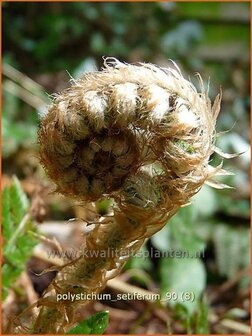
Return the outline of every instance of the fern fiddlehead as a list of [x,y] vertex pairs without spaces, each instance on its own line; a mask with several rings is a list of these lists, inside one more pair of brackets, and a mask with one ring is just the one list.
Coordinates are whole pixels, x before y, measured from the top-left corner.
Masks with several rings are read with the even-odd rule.
[[[93,293],[101,291],[108,279],[117,275],[127,259],[139,249],[146,239],[162,228],[181,206],[187,204],[192,196],[199,191],[203,184],[217,174],[224,172],[220,167],[214,168],[209,165],[209,157],[214,152],[215,124],[220,107],[219,94],[212,105],[201,84],[201,92],[197,92],[194,86],[184,78],[178,69],[163,69],[151,64],[128,65],[111,58],[105,60],[103,70],[86,75],[81,79],[72,82],[71,87],[55,96],[47,114],[42,118],[39,136],[41,161],[51,179],[55,182],[58,192],[84,202],[92,202],[108,197],[113,199],[112,215],[101,218],[88,235],[83,246],[86,253],[62,267],[44,297],[38,303],[40,310],[32,329],[35,333],[63,333],[69,325],[75,306],[86,301],[71,302],[66,300],[60,306],[56,301],[56,293]],[[110,249],[110,254],[103,253]]]

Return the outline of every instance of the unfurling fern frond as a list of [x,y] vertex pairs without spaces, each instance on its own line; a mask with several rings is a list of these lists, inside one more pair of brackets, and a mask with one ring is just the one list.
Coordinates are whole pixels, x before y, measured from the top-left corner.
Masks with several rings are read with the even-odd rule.
[[[37,333],[61,333],[66,331],[75,308],[81,301],[58,303],[55,296],[69,292],[73,294],[101,292],[108,280],[118,274],[126,260],[140,248],[146,239],[162,228],[181,206],[188,204],[191,197],[200,190],[203,184],[220,171],[209,166],[210,155],[215,151],[215,125],[220,106],[220,94],[212,106],[201,80],[201,92],[197,92],[193,84],[185,79],[177,68],[160,68],[152,64],[141,63],[137,65],[124,64],[113,58],[105,59],[103,70],[84,75],[80,80],[72,80],[72,86],[54,97],[46,115],[42,118],[39,136],[41,161],[47,173],[56,185],[58,192],[84,202],[97,201],[103,198],[112,198],[113,202],[110,216],[102,218],[89,233],[83,246],[85,253],[61,268],[52,284],[44,296],[38,303],[40,310],[37,318],[31,330]],[[110,249],[110,254],[101,253]],[[90,250],[98,252],[89,255]]]

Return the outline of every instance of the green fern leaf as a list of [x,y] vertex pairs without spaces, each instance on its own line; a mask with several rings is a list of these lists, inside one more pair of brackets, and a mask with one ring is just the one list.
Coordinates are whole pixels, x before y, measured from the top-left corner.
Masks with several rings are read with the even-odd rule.
[[29,208],[29,201],[20,184],[20,183],[16,177],[14,177],[10,186],[5,188],[2,193],[2,221],[3,243],[3,256],[2,279],[3,300],[5,299],[8,293],[8,289],[13,285],[15,281],[25,268],[26,263],[29,259],[32,253],[32,249],[36,244],[36,239],[27,232],[30,231],[34,231],[33,223],[28,212]]

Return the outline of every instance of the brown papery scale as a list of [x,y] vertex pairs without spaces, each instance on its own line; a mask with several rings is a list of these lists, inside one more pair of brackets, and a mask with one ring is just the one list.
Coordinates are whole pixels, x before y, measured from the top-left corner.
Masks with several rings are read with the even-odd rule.
[[[218,188],[226,187],[211,180],[213,176],[228,174],[220,167],[209,167],[209,157],[216,149],[214,145],[216,119],[220,109],[220,95],[218,95],[212,106],[199,76],[201,92],[197,92],[193,84],[185,79],[176,65],[172,68],[161,68],[152,64],[140,63],[136,65],[124,64],[113,58],[107,58],[101,71],[86,74],[79,80],[72,80],[72,86],[54,97],[46,115],[42,118],[39,133],[40,155],[42,163],[48,175],[56,185],[58,192],[82,202],[93,202],[106,198],[113,199],[110,216],[100,218],[85,238],[82,249],[86,252],[62,267],[58,268],[59,272],[42,299],[37,302],[39,309],[37,318],[26,329],[31,333],[58,334],[66,332],[73,323],[75,308],[88,301],[56,301],[56,294],[98,293],[105,287],[107,280],[116,276],[126,261],[141,247],[145,240],[162,228],[181,206],[188,204],[191,197],[198,192],[205,182]],[[18,326],[15,331],[20,331]]]

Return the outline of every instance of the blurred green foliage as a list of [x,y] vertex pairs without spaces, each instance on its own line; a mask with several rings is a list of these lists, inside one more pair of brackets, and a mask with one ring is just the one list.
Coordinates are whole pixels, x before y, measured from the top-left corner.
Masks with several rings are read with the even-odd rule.
[[[4,106],[2,116],[2,157],[6,158],[15,153],[19,149],[20,145],[27,148],[33,147],[36,142],[37,130],[37,125],[38,121],[36,113],[32,113],[23,120],[18,120],[20,116],[19,113],[19,108],[21,104],[20,100],[12,94],[4,91]],[[32,117],[34,118],[29,118],[29,116]]]
[[25,269],[26,263],[31,257],[33,248],[37,242],[29,232],[29,231],[34,229],[31,219],[28,214],[29,204],[28,198],[22,189],[20,183],[17,178],[13,177],[10,187],[5,187],[2,193],[2,218],[3,240],[3,258],[4,262],[2,268],[2,296],[4,301],[8,293],[8,289],[14,286],[16,280]]
[[[164,285],[163,292],[167,292],[167,290],[186,286],[178,292],[184,291],[192,285],[195,287],[193,291],[199,298],[206,288],[207,282],[205,276],[208,275],[208,281],[213,277],[217,275],[226,277],[232,279],[239,270],[249,266],[250,258],[250,253],[249,228],[234,221],[228,221],[224,224],[223,215],[229,216],[229,209],[233,207],[228,194],[217,192],[207,186],[203,186],[202,190],[192,199],[192,205],[182,208],[169,222],[163,229],[151,238],[152,244],[157,248],[164,251],[169,249],[189,252],[189,258],[184,259],[162,258],[160,261],[160,273],[161,289],[163,281]],[[216,268],[214,272],[209,268],[207,263],[202,263],[207,256],[207,247],[211,248],[216,260]],[[238,200],[236,206],[241,207],[249,220],[249,203],[242,200]],[[197,303],[197,299],[196,302],[181,302],[189,311],[193,311]],[[243,279],[244,284],[248,285],[249,281],[249,276]],[[229,208],[223,206],[229,199]],[[173,267],[172,273],[167,269]],[[175,275],[175,279],[168,275]],[[218,205],[217,200],[222,200]]]
[[[229,41],[242,48],[237,54],[225,56],[238,59],[244,53],[248,53],[249,33],[249,21],[247,13],[249,14],[249,4],[213,3],[207,3],[203,6],[199,3],[152,3],[148,4],[134,3],[86,3],[50,3],[46,4],[40,3],[31,4],[23,3],[14,5],[7,3],[3,3],[3,18],[4,60],[11,62],[16,67],[24,66],[27,73],[55,71],[65,69],[71,72],[87,57],[92,56],[101,65],[101,55],[111,55],[128,60],[132,58],[147,61],[152,61],[158,56],[162,55],[169,58],[182,59],[185,63],[193,65],[196,71],[204,61],[197,56],[198,48],[225,47]],[[7,24],[12,21],[12,25]]]

